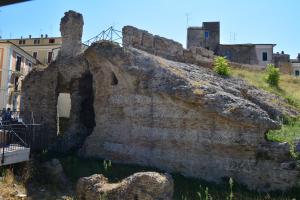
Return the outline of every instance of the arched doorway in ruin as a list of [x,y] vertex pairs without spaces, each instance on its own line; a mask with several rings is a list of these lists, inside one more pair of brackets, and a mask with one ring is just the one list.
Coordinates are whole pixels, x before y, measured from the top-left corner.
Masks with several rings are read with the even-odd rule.
[[95,125],[95,117],[93,104],[94,100],[93,87],[93,77],[91,73],[87,71],[82,74],[81,78],[72,80],[70,83],[65,84],[63,80],[59,82],[57,90],[57,103],[56,107],[57,117],[57,131],[59,147],[61,151],[68,150],[77,149],[81,147],[86,137],[91,134]]

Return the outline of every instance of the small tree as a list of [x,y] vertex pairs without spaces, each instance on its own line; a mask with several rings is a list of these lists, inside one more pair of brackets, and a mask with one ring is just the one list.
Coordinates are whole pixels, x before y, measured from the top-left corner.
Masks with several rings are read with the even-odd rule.
[[266,75],[265,79],[268,84],[272,86],[278,87],[278,85],[280,77],[279,69],[277,68],[272,64],[268,64],[266,70]]
[[228,61],[225,57],[224,57],[219,56],[214,59],[214,62],[213,66],[214,66],[213,70],[218,74],[224,76],[229,76],[230,74],[230,65]]

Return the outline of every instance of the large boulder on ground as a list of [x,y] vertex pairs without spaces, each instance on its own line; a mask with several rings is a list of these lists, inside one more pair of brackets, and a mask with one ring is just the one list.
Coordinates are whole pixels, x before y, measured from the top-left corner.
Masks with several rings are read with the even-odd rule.
[[118,183],[108,183],[107,178],[100,174],[96,174],[89,177],[84,177],[80,179],[77,184],[76,191],[77,198],[80,200],[90,200],[101,199],[101,198],[109,200],[159,200],[171,200],[173,195],[173,180],[171,176],[167,174],[162,174],[154,172],[142,172],[140,173],[136,173],[129,177]]

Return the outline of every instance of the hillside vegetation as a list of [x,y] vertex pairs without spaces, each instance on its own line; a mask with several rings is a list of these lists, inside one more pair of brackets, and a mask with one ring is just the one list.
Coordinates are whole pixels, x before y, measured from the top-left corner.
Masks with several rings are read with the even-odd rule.
[[[257,70],[253,70],[237,68],[232,68],[231,71],[233,77],[238,77],[243,79],[247,81],[248,83],[266,91],[276,94],[286,99],[288,104],[295,109],[300,110],[300,89],[299,91],[300,83],[300,78],[289,75],[284,74],[280,74],[280,78],[279,82],[278,87],[271,86],[265,81],[266,73],[265,71]],[[289,142],[293,147],[295,139],[300,139],[300,118],[294,119],[289,118],[288,120],[284,121],[282,128],[279,130],[274,131],[270,131],[267,135],[267,139],[272,141],[283,142]]]
[[299,88],[300,84],[300,78],[295,77],[290,75],[282,74],[280,74],[279,86],[278,87],[273,87],[268,84],[265,80],[266,73],[264,71],[258,70],[253,70],[236,68],[232,68],[232,75],[244,79],[250,84],[267,91],[276,94],[285,98],[289,101],[290,104],[298,109],[300,109],[300,92]]

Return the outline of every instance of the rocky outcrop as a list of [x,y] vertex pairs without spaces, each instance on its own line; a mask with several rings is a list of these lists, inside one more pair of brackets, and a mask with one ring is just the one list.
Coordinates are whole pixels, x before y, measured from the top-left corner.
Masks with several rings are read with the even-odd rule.
[[[239,182],[245,184],[252,189],[270,190],[287,188],[292,184],[297,184],[297,178],[298,171],[294,169],[284,170],[281,164],[289,159],[289,147],[281,149],[281,144],[267,142],[264,135],[268,130],[280,128],[280,123],[271,118],[267,110],[265,110],[255,101],[245,98],[249,93],[254,92],[261,93],[256,88],[249,86],[239,79],[229,78],[225,79],[215,74],[209,69],[190,64],[175,62],[158,57],[130,47],[124,49],[109,43],[93,44],[84,54],[87,60],[94,78],[94,102],[96,125],[92,134],[88,137],[82,150],[84,155],[102,157],[121,162],[152,166],[169,171],[178,171],[188,176],[200,177],[210,181],[219,182],[224,177],[232,177]],[[112,75],[118,79],[117,84],[112,84]]]
[[173,195],[173,180],[171,176],[167,174],[161,174],[154,172],[143,172],[139,173],[136,173],[129,177],[118,183],[108,183],[107,178],[100,174],[96,174],[89,177],[84,177],[80,179],[77,184],[76,190],[77,200],[92,200],[99,199],[120,200],[118,199],[127,200],[155,200],[159,199],[164,200],[171,200]]
[[62,44],[60,52],[60,56],[65,57],[73,57],[80,54],[81,52],[81,48],[82,44],[81,41],[83,29],[83,24],[84,24],[82,15],[73,11],[69,11],[67,12],[66,12],[64,17],[61,20],[60,29],[62,37]]
[[[81,55],[74,57],[61,57],[50,65],[46,70],[32,73],[24,80],[23,91],[25,95],[24,102],[24,109],[41,110],[49,127],[47,132],[56,138],[56,105],[58,92],[70,92],[72,101],[70,121],[70,127],[62,137],[66,145],[62,145],[65,149],[80,148],[82,155],[87,156],[99,157],[115,161],[156,167],[171,172],[179,172],[188,176],[199,177],[209,181],[220,182],[226,177],[231,177],[251,189],[264,190],[284,190],[298,185],[299,171],[289,153],[289,145],[285,143],[275,143],[266,141],[265,134],[270,130],[280,128],[280,117],[284,114],[294,114],[281,98],[248,85],[243,80],[232,78],[224,78],[217,75],[208,68],[199,64],[195,65],[188,61],[176,62],[182,51],[181,47],[169,41],[143,33],[141,37],[139,30],[124,28],[124,41],[131,41],[129,45],[120,46],[107,42],[94,43]],[[141,50],[134,47],[145,48]],[[173,44],[172,48],[166,47]],[[134,38],[135,33],[138,38]]]

